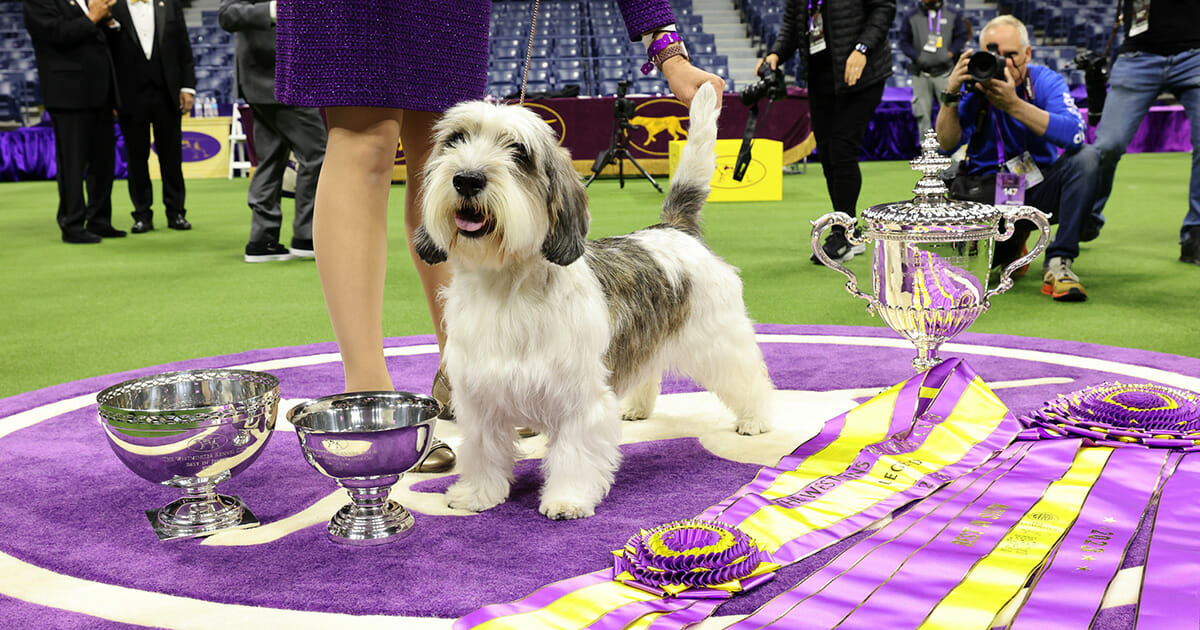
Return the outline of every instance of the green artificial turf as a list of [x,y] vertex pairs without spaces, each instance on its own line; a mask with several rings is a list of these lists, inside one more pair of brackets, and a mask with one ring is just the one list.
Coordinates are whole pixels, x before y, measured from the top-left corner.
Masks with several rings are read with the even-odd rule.
[[[241,260],[251,220],[245,201],[248,179],[188,181],[189,233],[167,230],[158,204],[157,230],[95,245],[63,245],[54,220],[57,198],[54,182],[0,183],[0,297],[0,397],[83,378],[198,357],[333,340],[314,264],[310,259],[248,265]],[[1178,228],[1186,209],[1190,154],[1132,154],[1123,159],[1108,212],[1109,223],[1098,240],[1085,244],[1075,267],[1089,294],[1087,303],[1057,303],[1040,293],[1040,262],[1008,293],[994,298],[992,308],[971,327],[970,331],[1083,341],[1200,357],[1200,336],[1197,332],[1200,267],[1179,262]],[[829,210],[821,167],[812,164],[806,174],[785,176],[783,202],[709,203],[704,214],[706,235],[712,248],[742,270],[747,305],[755,322],[881,326],[866,310],[866,303],[847,294],[843,276],[809,262],[809,222]],[[385,308],[385,334],[400,336],[433,332],[403,240],[401,185],[391,193],[391,252]],[[623,190],[615,180],[599,180],[591,185],[593,237],[622,233],[656,222],[661,197],[647,182],[629,178]],[[909,199],[918,176],[905,162],[864,162],[864,186],[859,207]],[[118,181],[113,192],[115,226],[128,229],[130,207],[124,181]],[[870,287],[867,257],[850,261],[864,291]],[[291,201],[284,200],[286,222],[291,220]]]

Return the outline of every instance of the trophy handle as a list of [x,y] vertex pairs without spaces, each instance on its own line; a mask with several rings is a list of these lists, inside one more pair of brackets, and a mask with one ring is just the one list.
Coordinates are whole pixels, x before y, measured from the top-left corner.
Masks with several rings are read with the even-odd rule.
[[841,273],[847,277],[846,289],[853,295],[872,303],[872,297],[858,290],[857,285],[857,279],[854,273],[838,262],[831,259],[824,251],[821,243],[823,233],[836,224],[845,227],[847,238],[852,245],[864,244],[865,239],[856,237],[854,233],[856,219],[843,212],[831,212],[812,222],[811,245],[814,254],[824,265]]
[[1039,239],[1027,254],[1011,262],[1001,273],[999,284],[988,292],[985,297],[985,301],[995,295],[1005,292],[1014,285],[1010,275],[1018,269],[1030,263],[1043,253],[1048,244],[1050,236],[1049,223],[1049,215],[1031,206],[1000,206],[1006,222],[1006,231],[998,236],[996,240],[1003,241],[1013,236],[1017,220],[1026,219],[1033,222],[1037,227],[1040,235]]

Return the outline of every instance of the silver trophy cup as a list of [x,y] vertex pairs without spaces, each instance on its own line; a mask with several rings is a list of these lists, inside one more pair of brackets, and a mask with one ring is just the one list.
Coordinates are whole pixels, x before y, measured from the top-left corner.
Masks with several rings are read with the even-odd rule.
[[288,411],[288,420],[295,427],[305,459],[321,473],[334,479],[348,492],[351,500],[332,517],[327,527],[329,538],[334,542],[351,545],[376,545],[396,541],[410,533],[414,523],[412,515],[399,503],[388,498],[391,487],[427,453],[432,444],[433,425],[440,410],[439,404],[433,398],[404,392],[375,391],[339,394],[302,403]]
[[273,431],[280,397],[278,379],[270,374],[241,370],[217,369],[173,372],[124,381],[97,394],[99,421],[114,452],[129,469],[148,481],[181,489],[184,496],[160,509],[145,512],[160,541],[206,536],[223,530],[255,526],[260,523],[238,497],[216,494],[215,486],[246,469],[256,459]]
[[[912,192],[917,196],[910,201],[875,206],[864,211],[862,235],[855,234],[856,220],[843,212],[828,213],[812,223],[811,246],[816,257],[824,264],[850,278],[845,287],[853,295],[869,302],[868,311],[880,316],[888,326],[914,344],[918,353],[912,362],[915,369],[922,372],[942,362],[936,354],[940,345],[969,327],[990,305],[990,298],[1011,288],[1013,272],[1036,259],[1049,243],[1049,217],[1031,206],[1000,206],[947,199],[945,185],[938,176],[952,161],[938,153],[936,135],[931,129],[923,139],[923,153],[909,164],[924,175]],[[851,244],[872,243],[872,296],[860,291],[855,273],[828,257],[821,246],[823,233],[837,224],[843,227]],[[1009,239],[1014,233],[1017,219],[1033,221],[1040,237],[1027,253],[1005,267],[994,280],[990,271],[995,242]]]

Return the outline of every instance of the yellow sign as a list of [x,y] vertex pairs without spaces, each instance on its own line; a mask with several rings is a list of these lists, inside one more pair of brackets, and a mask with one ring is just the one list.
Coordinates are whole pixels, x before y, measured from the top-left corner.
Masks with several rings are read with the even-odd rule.
[[[197,118],[185,117],[182,121],[182,168],[184,179],[227,178],[229,171],[229,140],[232,118],[228,117]],[[156,151],[151,150],[149,164],[150,175],[152,179],[161,179],[159,164]]]
[[[717,140],[716,155],[716,171],[711,181],[711,190],[708,201],[716,202],[739,201],[773,201],[782,199],[782,171],[783,145],[779,140],[755,139],[752,146],[750,162],[741,181],[734,180],[733,176],[738,154],[742,141],[733,139]],[[669,152],[669,168],[672,175],[677,167],[684,141],[671,141]]]

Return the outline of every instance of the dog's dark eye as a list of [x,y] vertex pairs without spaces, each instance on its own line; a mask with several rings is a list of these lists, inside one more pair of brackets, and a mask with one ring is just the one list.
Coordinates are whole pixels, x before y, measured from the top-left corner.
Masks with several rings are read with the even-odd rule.
[[465,135],[461,132],[454,132],[446,139],[445,144],[447,147],[455,145],[465,140]]
[[529,166],[533,163],[525,146],[519,143],[510,143],[509,148],[513,153],[516,160],[524,165]]

